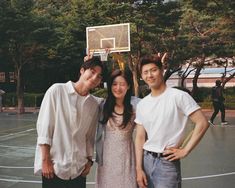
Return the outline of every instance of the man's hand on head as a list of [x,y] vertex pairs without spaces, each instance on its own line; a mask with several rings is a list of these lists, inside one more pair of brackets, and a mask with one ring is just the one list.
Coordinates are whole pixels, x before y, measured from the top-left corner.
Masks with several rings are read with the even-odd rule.
[[94,54],[95,53],[88,50],[88,52],[87,56],[84,57],[84,62],[85,62],[93,58]]

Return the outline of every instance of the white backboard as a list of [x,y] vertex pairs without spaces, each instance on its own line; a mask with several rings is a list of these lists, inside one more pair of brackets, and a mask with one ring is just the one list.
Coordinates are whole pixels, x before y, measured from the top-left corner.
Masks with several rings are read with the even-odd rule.
[[128,23],[124,23],[122,24],[107,25],[97,26],[87,27],[86,30],[86,35],[87,49],[92,52],[97,53],[101,53],[105,51],[105,49],[109,49],[109,53],[116,52],[123,52],[130,51],[130,24]]

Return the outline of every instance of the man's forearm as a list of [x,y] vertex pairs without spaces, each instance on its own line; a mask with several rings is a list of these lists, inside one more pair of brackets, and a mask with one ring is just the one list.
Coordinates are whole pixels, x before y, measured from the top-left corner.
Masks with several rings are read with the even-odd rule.
[[45,144],[41,144],[40,146],[42,155],[42,160],[45,161],[50,161],[51,160],[50,151],[50,145]]
[[186,150],[187,154],[188,154],[192,151],[202,138],[206,131],[208,127],[200,127],[200,128],[196,126],[194,130],[191,138],[187,144],[186,145],[184,149]]
[[143,144],[142,144],[137,141],[136,141],[135,145],[136,159],[136,171],[138,169],[142,169],[143,154]]
[[42,154],[42,176],[43,176],[49,179],[54,177],[54,172],[53,163],[51,159],[50,152],[50,145],[45,144],[41,144],[43,145],[40,145]]
[[135,145],[136,161],[136,170],[138,169],[142,169],[143,165],[142,163],[143,159],[143,146],[145,142],[145,131],[142,126],[137,125],[136,136],[135,141]]
[[191,120],[195,123],[195,127],[192,134],[191,138],[184,148],[188,155],[199,142],[207,130],[209,126],[207,120],[200,110],[196,112],[192,115]]

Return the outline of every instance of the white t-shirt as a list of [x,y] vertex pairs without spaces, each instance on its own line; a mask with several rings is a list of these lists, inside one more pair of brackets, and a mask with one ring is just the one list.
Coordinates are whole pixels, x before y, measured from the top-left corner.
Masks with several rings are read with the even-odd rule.
[[189,115],[200,108],[190,95],[187,93],[178,89],[172,88],[167,88],[160,96],[154,97],[150,94],[144,98],[138,103],[136,113],[136,117],[135,122],[140,125],[144,127],[147,133],[147,139],[144,145],[144,150],[155,152],[162,153],[166,147],[177,147],[181,145],[184,134],[184,131]]

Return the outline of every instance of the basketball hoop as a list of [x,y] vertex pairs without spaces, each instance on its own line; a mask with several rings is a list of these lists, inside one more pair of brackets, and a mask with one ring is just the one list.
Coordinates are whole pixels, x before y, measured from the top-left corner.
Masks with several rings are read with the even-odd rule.
[[108,25],[98,26],[86,27],[86,41],[87,43],[86,48],[94,52],[94,55],[99,55],[102,61],[107,61],[108,57],[108,54],[104,52],[105,49],[109,49],[109,53],[120,52],[126,52],[130,51],[130,24],[128,23],[121,23],[123,24],[118,24]]
[[103,61],[107,61],[108,59],[108,57],[109,51],[106,51],[102,52],[98,55],[100,55],[100,60]]

